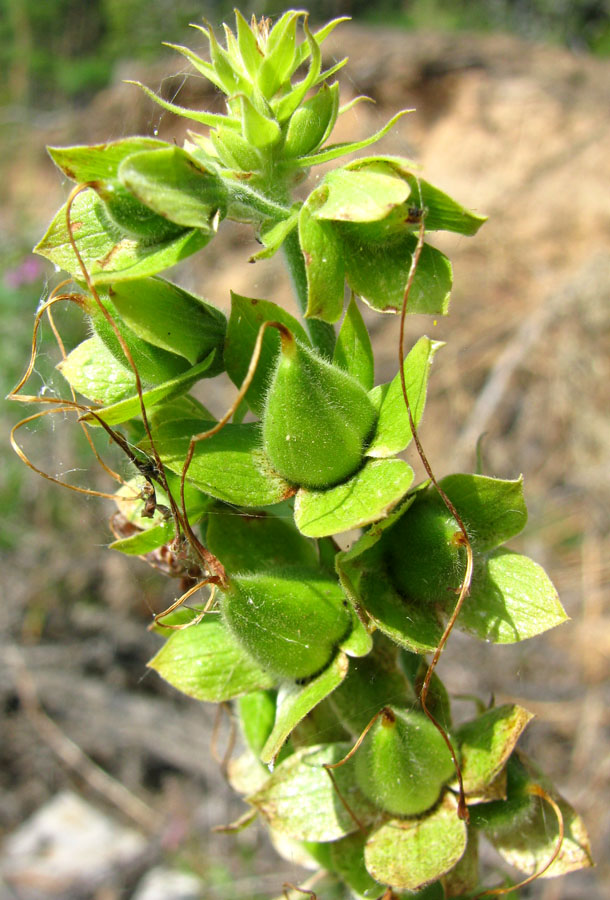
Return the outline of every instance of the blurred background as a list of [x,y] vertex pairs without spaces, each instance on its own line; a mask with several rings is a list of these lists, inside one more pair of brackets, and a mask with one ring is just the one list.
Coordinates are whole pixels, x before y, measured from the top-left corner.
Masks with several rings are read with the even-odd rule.
[[[480,435],[486,474],[524,478],[531,520],[513,546],[537,559],[552,575],[572,622],[516,647],[492,648],[454,634],[439,670],[451,692],[519,702],[538,715],[522,743],[586,819],[598,868],[532,885],[522,896],[544,900],[602,900],[610,895],[610,609],[609,598],[610,422],[608,416],[610,372],[610,151],[608,105],[610,94],[610,4],[605,0],[348,0],[308,4],[314,20],[352,16],[323,46],[327,60],[351,57],[341,76],[343,101],[364,93],[377,102],[359,105],[337,123],[338,141],[368,135],[399,108],[414,107],[379,147],[419,161],[425,177],[490,219],[475,239],[446,235],[435,240],[454,262],[455,287],[450,315],[438,324],[415,316],[408,324],[413,339],[424,331],[448,343],[435,362],[422,438],[438,476],[472,468]],[[9,449],[8,431],[31,407],[1,406],[0,541],[4,603],[0,626],[0,839],[0,900],[36,900],[40,898],[265,900],[280,893],[282,882],[302,880],[303,872],[274,855],[261,828],[224,836],[210,830],[239,816],[244,807],[225,784],[211,746],[215,710],[176,695],[145,669],[160,640],[145,629],[151,616],[175,596],[174,588],[141,562],[108,552],[110,503],[61,490],[28,470]],[[50,265],[30,252],[70,189],[45,154],[46,145],[98,142],[143,133],[181,142],[187,124],[156,107],[123,78],[136,79],[183,105],[210,109],[219,102],[208,84],[160,42],[185,43],[202,53],[204,40],[187,23],[231,21],[233,4],[170,0],[0,0],[0,300],[3,396],[18,382],[29,356],[34,312],[60,278]],[[227,226],[206,250],[171,275],[226,310],[230,290],[290,304],[288,282],[274,259],[247,266],[251,240],[243,230]],[[18,432],[34,463],[51,475],[102,490],[114,489],[101,470],[89,471],[90,455],[73,422],[57,415]],[[45,329],[28,393],[64,393],[53,336]],[[396,319],[368,316],[379,356],[379,381],[394,375]],[[57,318],[68,349],[85,336],[78,316],[65,309]],[[230,395],[221,382],[205,403],[221,414]],[[247,3],[241,12],[275,16],[284,11],[277,4]],[[489,873],[502,871],[492,852],[484,857]],[[339,896],[321,886],[320,900]],[[220,726],[220,755],[228,735]]]

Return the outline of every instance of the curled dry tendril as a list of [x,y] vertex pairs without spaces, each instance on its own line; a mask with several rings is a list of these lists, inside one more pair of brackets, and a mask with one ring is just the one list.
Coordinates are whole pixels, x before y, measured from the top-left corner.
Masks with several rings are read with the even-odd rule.
[[283,886],[283,893],[285,900],[290,900],[288,893],[289,890],[298,892],[309,896],[309,900],[317,900],[317,894],[312,890],[306,888],[302,888],[297,886],[289,882],[285,882]]
[[59,302],[72,302],[83,308],[86,297],[76,291],[63,290],[72,282],[66,279],[55,287],[48,298],[38,309],[34,322],[30,359],[24,375],[9,394],[8,399],[28,404],[44,404],[50,407],[22,419],[11,429],[10,440],[12,448],[26,466],[47,480],[78,493],[116,501],[115,494],[74,485],[39,468],[31,461],[17,440],[17,432],[26,425],[52,414],[73,412],[81,413],[78,420],[97,462],[110,477],[128,489],[132,489],[130,484],[104,462],[94,445],[84,418],[93,417],[146,480],[146,489],[122,495],[121,501],[128,502],[146,501],[145,514],[152,516],[158,507],[154,479],[160,484],[169,499],[175,530],[175,542],[180,542],[183,532],[193,552],[210,574],[187,591],[167,609],[155,616],[154,622],[168,628],[181,628],[186,626],[170,626],[159,621],[181,605],[200,588],[212,584],[212,590],[207,602],[194,621],[198,623],[213,605],[216,585],[224,582],[224,570],[217,559],[203,547],[190,527],[186,511],[178,506],[169,487],[162,461],[157,451],[151,431],[143,396],[142,383],[138,369],[129,348],[114,319],[103,304],[75,241],[72,214],[73,203],[80,193],[90,188],[90,184],[80,184],[73,189],[66,204],[66,225],[70,243],[88,289],[100,311],[112,329],[134,375],[141,415],[153,458],[147,461],[135,454],[125,437],[105,422],[94,406],[77,402],[74,390],[70,385],[71,398],[47,397],[20,393],[34,370],[38,349],[38,334],[42,318],[46,313],[62,359],[67,358],[64,344],[51,312],[52,307]]
[[[64,301],[73,302],[82,305],[82,296],[74,292],[60,293],[68,282],[64,281],[51,292],[49,299],[42,304],[37,312],[34,323],[30,360],[22,378],[9,394],[8,399],[28,404],[45,404],[51,407],[24,418],[13,427],[10,434],[10,442],[15,452],[27,467],[46,479],[76,492],[99,497],[113,499],[115,495],[77,486],[49,474],[35,466],[29,459],[16,438],[17,431],[26,425],[50,414],[80,411],[93,416],[115,442],[122,446],[129,456],[134,456],[122,437],[96,415],[95,409],[77,402],[73,388],[71,388],[71,399],[22,394],[20,392],[29,379],[34,369],[37,353],[38,333],[42,317],[46,312],[63,359],[66,357],[65,349],[50,310],[54,304]],[[98,462],[109,475],[123,485],[127,485],[121,476],[103,462],[92,441],[85,423],[80,423],[89,444]],[[137,500],[140,496],[134,492],[133,497],[125,497],[126,500]]]
[[558,827],[558,834],[555,846],[551,855],[542,868],[532,874],[517,884],[487,889],[473,896],[470,900],[478,900],[485,897],[499,896],[519,890],[535,881],[546,873],[558,857],[562,849],[565,833],[565,827],[563,815],[559,806],[553,797],[538,784],[530,784],[527,788],[527,792],[538,797],[551,807],[557,819]]

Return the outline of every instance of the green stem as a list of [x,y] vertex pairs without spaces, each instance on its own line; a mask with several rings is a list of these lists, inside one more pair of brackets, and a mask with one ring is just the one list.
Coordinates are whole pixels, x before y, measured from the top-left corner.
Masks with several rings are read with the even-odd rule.
[[[283,244],[284,253],[287,265],[290,272],[301,313],[304,318],[307,308],[307,279],[304,260],[298,237],[298,230],[294,229],[287,237]],[[313,345],[324,357],[332,359],[336,338],[333,326],[328,323],[318,319],[307,319],[306,323]]]

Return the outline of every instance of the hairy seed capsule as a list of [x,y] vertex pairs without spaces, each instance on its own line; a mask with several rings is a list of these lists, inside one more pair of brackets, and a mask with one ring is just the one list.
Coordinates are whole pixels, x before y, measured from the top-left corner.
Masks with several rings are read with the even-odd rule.
[[231,576],[229,588],[222,594],[221,609],[226,623],[243,646],[262,667],[278,676],[294,679],[308,678],[322,671],[330,662],[340,641],[347,635],[351,627],[351,618],[345,597],[337,581],[314,568],[292,567],[281,571]]
[[274,469],[288,481],[296,485],[314,488],[325,488],[344,481],[357,470],[362,461],[366,441],[370,435],[376,419],[376,411],[364,388],[347,373],[323,359],[295,339],[287,330],[283,330],[281,352],[268,394],[263,419],[264,448]]
[[442,603],[447,599],[452,588],[459,587],[464,568],[464,553],[462,548],[461,533],[455,520],[444,506],[434,500],[423,499],[417,502],[387,531],[385,539],[388,550],[388,560],[394,584],[402,595],[409,599],[426,603]]
[[380,808],[391,814],[401,816],[415,816],[424,812],[437,802],[443,785],[452,775],[454,768],[450,753],[441,735],[423,713],[386,707],[366,736],[355,756],[355,771],[358,784],[363,793]]
[[[137,336],[134,331],[123,322],[115,306],[109,298],[102,293],[102,302],[115,323],[130,352],[142,380],[146,384],[160,384],[178,376],[189,368],[189,362],[182,356],[153,345],[149,342]],[[115,358],[124,365],[129,365],[112,325],[106,318],[93,298],[87,297],[84,305],[85,311],[89,314],[94,331],[101,339]]]

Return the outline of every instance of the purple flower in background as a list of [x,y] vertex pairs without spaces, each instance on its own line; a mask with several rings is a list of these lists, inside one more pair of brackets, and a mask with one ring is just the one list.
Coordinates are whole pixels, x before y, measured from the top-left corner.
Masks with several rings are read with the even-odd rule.
[[7,288],[16,289],[26,285],[31,284],[39,280],[43,275],[43,263],[33,255],[29,255],[23,259],[20,264],[5,271],[3,277],[4,284]]

